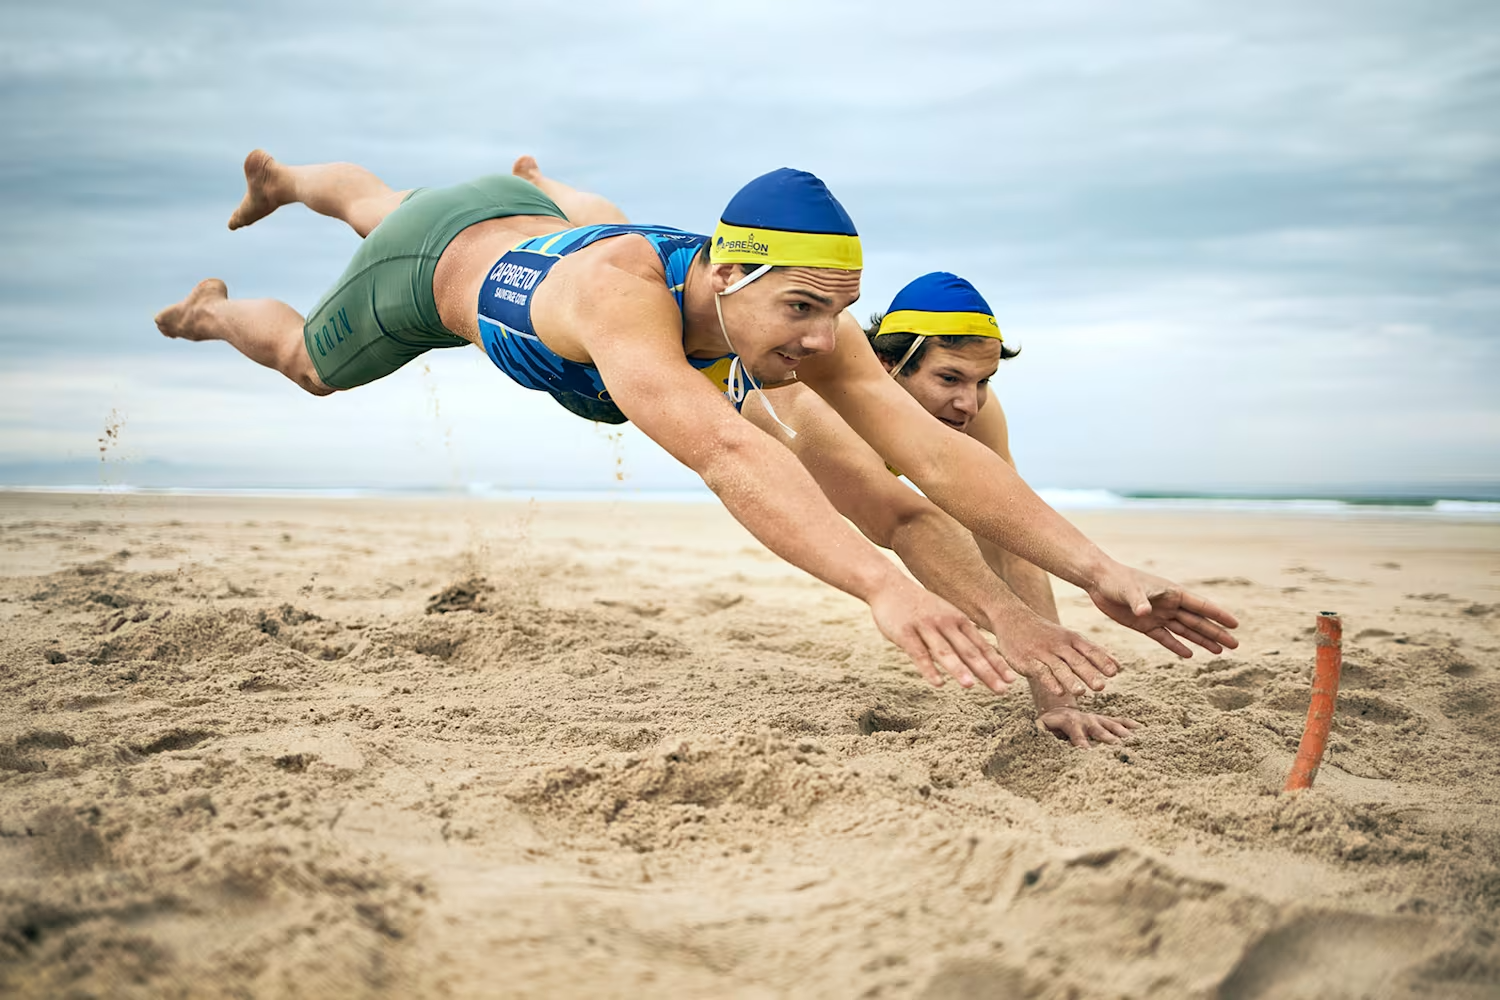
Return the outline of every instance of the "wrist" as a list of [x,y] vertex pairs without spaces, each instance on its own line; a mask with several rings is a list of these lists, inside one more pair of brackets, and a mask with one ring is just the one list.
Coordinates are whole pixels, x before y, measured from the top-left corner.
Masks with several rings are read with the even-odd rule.
[[1034,612],[1016,595],[1008,589],[1000,593],[993,594],[984,604],[982,610],[985,615],[994,625],[1002,627],[1019,625],[1036,616]]
[[1051,692],[1035,678],[1027,677],[1028,682],[1032,695],[1037,715],[1039,716],[1051,710],[1062,708],[1077,708],[1077,699],[1069,693],[1055,694]]
[[875,600],[879,595],[893,587],[912,582],[887,559],[872,549],[870,553],[871,559],[855,569],[845,590],[853,596],[868,604]]
[[1080,561],[1078,569],[1080,579],[1068,581],[1091,593],[1098,589],[1102,581],[1114,573],[1119,564],[1100,549],[1093,545]]

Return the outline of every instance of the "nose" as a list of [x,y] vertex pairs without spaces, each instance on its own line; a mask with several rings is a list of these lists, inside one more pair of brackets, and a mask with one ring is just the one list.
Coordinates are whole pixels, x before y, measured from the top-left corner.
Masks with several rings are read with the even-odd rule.
[[837,324],[837,315],[824,322],[819,322],[799,339],[799,346],[809,354],[820,353],[829,353],[834,349]]
[[955,409],[966,416],[971,417],[977,414],[979,406],[977,387],[971,385],[964,387],[956,393],[953,403]]

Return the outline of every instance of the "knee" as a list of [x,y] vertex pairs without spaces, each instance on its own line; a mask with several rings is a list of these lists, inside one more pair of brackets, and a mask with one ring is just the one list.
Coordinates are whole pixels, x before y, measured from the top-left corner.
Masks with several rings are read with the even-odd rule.
[[283,355],[279,370],[302,389],[315,396],[328,396],[339,390],[329,386],[320,377],[308,354],[304,343],[299,339],[294,349],[289,350]]
[[328,396],[340,390],[328,385],[322,380],[310,363],[304,360],[304,364],[296,370],[284,371],[298,386],[314,396]]

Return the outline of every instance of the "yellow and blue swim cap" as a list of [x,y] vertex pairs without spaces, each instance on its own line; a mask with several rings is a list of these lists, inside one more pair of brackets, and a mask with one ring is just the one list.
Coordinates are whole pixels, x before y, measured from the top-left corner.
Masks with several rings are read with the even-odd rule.
[[713,234],[709,255],[711,263],[737,263],[745,265],[824,268],[851,271],[862,269],[862,250],[857,231],[847,213],[820,179],[808,172],[782,168],[756,178],[742,188],[730,202]]
[[992,310],[984,299],[968,281],[948,272],[932,272],[913,280],[898,292],[880,323],[877,335],[907,333],[919,336],[978,336],[1004,341]]

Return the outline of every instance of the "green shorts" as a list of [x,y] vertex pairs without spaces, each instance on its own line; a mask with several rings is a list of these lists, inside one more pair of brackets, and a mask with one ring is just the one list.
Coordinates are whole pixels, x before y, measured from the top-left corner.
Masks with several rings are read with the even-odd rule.
[[366,237],[340,280],[308,316],[304,328],[305,346],[319,376],[331,388],[348,389],[384,377],[430,349],[463,346],[470,343],[443,327],[433,292],[433,279],[441,253],[461,230],[485,220],[518,215],[566,217],[553,201],[531,183],[511,175],[493,175],[453,187],[415,190]]

